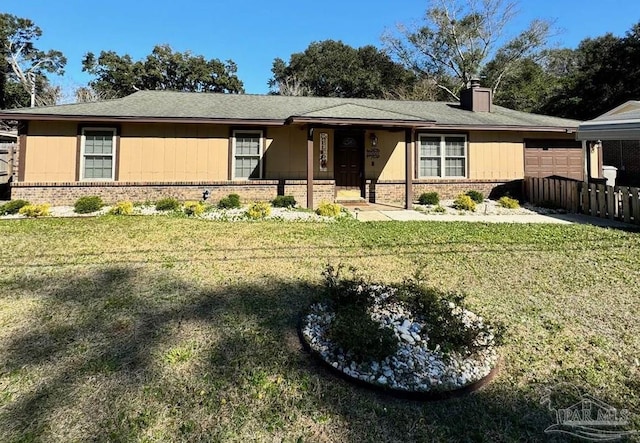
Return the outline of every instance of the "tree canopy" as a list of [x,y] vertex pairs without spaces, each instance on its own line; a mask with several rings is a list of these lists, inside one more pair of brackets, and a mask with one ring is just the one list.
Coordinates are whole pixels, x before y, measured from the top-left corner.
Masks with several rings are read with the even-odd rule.
[[383,37],[387,50],[407,67],[422,76],[434,80],[438,87],[447,92],[448,96],[458,99],[459,91],[467,86],[472,78],[479,76],[488,64],[492,64],[493,77],[490,85],[495,94],[506,77],[513,74],[513,68],[521,61],[527,58],[535,58],[546,44],[551,28],[551,24],[543,20],[533,20],[527,29],[510,38],[505,36],[506,29],[512,22],[516,12],[514,3],[503,0],[431,0],[422,22],[416,26],[399,25],[397,33],[387,32]]
[[571,51],[573,61],[560,78],[560,86],[555,94],[540,106],[540,111],[556,115],[584,120],[593,118],[629,100],[640,99],[640,84],[637,79],[640,78],[640,22],[632,27],[623,37],[616,37],[609,33],[597,38],[583,40],[576,50]]
[[399,64],[391,60],[389,56],[371,45],[355,48],[338,41],[328,40],[311,43],[304,52],[292,54],[288,63],[280,58],[274,59],[272,71],[273,76],[268,83],[272,94],[291,95],[308,95],[333,97],[382,98],[385,94],[414,83],[416,79],[414,75]]
[[55,104],[61,89],[51,85],[46,75],[50,73],[62,75],[66,64],[66,59],[60,51],[54,50],[45,51],[37,48],[35,42],[42,36],[42,30],[33,21],[10,14],[2,13],[0,19],[0,108],[9,108],[29,106],[32,82],[35,82],[35,105],[46,105]]
[[98,57],[89,51],[82,60],[83,70],[97,77],[89,83],[90,91],[84,88],[79,91],[78,97],[118,98],[128,95],[138,90],[166,90],[196,92],[211,92],[240,93],[244,92],[242,81],[236,76],[237,66],[231,59],[223,62],[218,59],[207,59],[201,55],[194,55],[189,51],[175,53],[169,45],[157,45],[149,55],[142,60],[134,61],[129,54],[119,55],[113,51],[101,51]]

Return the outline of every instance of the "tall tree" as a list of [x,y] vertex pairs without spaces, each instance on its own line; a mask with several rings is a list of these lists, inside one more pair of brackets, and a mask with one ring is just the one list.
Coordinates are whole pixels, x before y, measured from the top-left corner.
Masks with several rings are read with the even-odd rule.
[[237,65],[231,60],[223,62],[218,59],[207,60],[203,55],[194,55],[189,51],[175,53],[169,45],[157,45],[144,60],[135,61],[127,54],[121,56],[113,51],[102,51],[98,57],[90,52],[86,54],[82,62],[84,71],[97,77],[88,84],[94,94],[86,94],[86,90],[80,91],[83,97],[90,97],[94,96],[112,98],[122,97],[138,90],[167,90],[197,92],[215,92],[238,93],[244,92],[242,83],[236,75]]
[[[494,103],[513,109],[528,112],[541,112],[544,106],[552,100],[562,89],[563,80],[576,67],[574,51],[570,49],[553,49],[543,51],[539,57],[520,60],[514,63],[509,71],[509,75],[503,76],[500,86],[494,96]],[[494,61],[487,63],[480,76],[486,80],[488,84],[493,84],[500,74],[499,68]]]
[[354,48],[339,41],[327,40],[311,43],[304,52],[292,54],[288,63],[278,57],[274,60],[272,70],[273,76],[268,83],[272,94],[291,95],[309,95],[331,97],[381,98],[388,92],[412,84],[415,80],[415,76],[378,49],[370,45],[358,48]]
[[37,48],[34,43],[42,36],[42,30],[29,19],[22,18],[9,14],[0,14],[0,49],[1,53],[0,70],[0,99],[3,108],[29,106],[32,89],[35,83],[35,105],[44,105],[55,104],[60,92],[60,88],[51,85],[46,75],[50,73],[63,75],[66,59],[60,51],[54,50],[43,51]]
[[488,62],[492,62],[496,76],[492,84],[488,85],[497,93],[503,80],[511,74],[514,66],[520,61],[527,58],[535,58],[539,52],[546,44],[551,28],[549,21],[533,20],[528,28],[511,38],[505,35],[507,27],[512,21],[516,12],[516,3],[503,0],[431,0],[423,20],[419,25],[410,27],[400,24],[396,33],[388,32],[382,37],[387,50],[408,68],[421,75],[434,80],[439,88],[447,92],[449,96],[458,99],[459,91],[468,85],[471,79],[479,75]]
[[640,23],[637,23],[621,38],[609,33],[597,38],[583,40],[573,54],[574,63],[569,65],[562,78],[561,87],[557,94],[541,108],[545,112],[554,115],[584,120],[593,118],[629,100],[640,98],[640,85],[637,80],[640,76]]

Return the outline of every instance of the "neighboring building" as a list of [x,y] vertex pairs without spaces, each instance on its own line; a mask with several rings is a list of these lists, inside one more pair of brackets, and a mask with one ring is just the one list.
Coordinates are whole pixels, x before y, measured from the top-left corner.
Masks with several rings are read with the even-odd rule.
[[[584,149],[574,141],[577,121],[519,112],[492,105],[491,90],[475,86],[463,92],[461,103],[402,101],[385,100],[140,91],[124,98],[101,102],[0,111],[0,118],[20,121],[20,160],[18,178],[12,185],[12,197],[67,205],[82,195],[100,195],[108,202],[123,200],[144,201],[172,195],[181,199],[199,199],[207,189],[214,201],[230,193],[239,193],[244,200],[269,200],[279,194],[293,195],[302,205],[315,206],[322,200],[360,197],[372,202],[411,205],[414,196],[426,191],[438,191],[443,199],[473,189],[489,194],[499,187],[515,186],[517,191],[524,176],[562,175],[582,180],[586,171]],[[600,176],[594,169],[590,175]]]
[[602,141],[596,144],[602,152],[601,160],[604,165],[616,168],[616,184],[622,186],[631,186],[636,187],[640,186],[640,101],[629,101],[592,120],[584,122],[579,126],[578,139],[583,140]]

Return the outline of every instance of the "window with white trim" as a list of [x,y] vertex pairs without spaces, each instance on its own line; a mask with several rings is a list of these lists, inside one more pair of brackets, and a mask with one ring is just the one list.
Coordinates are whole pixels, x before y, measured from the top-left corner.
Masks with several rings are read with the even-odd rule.
[[233,133],[233,139],[232,143],[233,149],[233,163],[232,167],[234,179],[257,179],[262,178],[263,132],[258,130],[235,130]]
[[459,178],[467,176],[467,140],[465,135],[448,135],[420,134],[418,142],[418,178],[430,178],[434,177],[443,178]]
[[115,174],[116,128],[82,128],[81,153],[81,179],[88,180],[115,180]]

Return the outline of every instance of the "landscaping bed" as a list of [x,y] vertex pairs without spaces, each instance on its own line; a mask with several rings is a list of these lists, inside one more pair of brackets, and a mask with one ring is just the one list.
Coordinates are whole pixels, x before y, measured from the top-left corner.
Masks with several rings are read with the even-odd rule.
[[368,283],[362,277],[341,278],[342,267],[328,266],[324,273],[327,289],[326,299],[312,304],[300,325],[301,336],[306,347],[331,367],[356,381],[370,384],[396,394],[418,398],[440,397],[454,393],[482,381],[492,373],[498,361],[497,345],[502,340],[502,329],[496,330],[477,315],[462,306],[464,296],[459,293],[445,293],[411,280],[397,286]]

